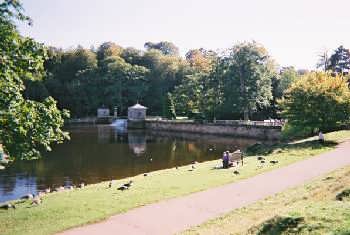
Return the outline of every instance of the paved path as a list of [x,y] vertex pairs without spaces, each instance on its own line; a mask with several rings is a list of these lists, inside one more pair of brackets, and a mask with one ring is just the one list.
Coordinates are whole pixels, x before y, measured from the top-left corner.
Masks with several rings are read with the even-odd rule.
[[340,145],[333,151],[277,169],[237,182],[200,192],[191,194],[187,196],[172,199],[130,210],[126,213],[113,216],[105,221],[99,223],[73,229],[63,232],[64,235],[96,235],[100,234],[107,235],[111,234],[144,235],[173,234],[202,223],[208,220],[219,216],[230,211],[247,205],[286,189],[303,183],[318,176],[350,164],[350,141]]

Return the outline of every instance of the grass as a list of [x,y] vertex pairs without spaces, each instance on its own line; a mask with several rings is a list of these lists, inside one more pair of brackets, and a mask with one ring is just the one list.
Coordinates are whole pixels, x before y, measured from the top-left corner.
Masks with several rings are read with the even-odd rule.
[[[275,235],[290,234],[334,234],[341,235],[350,234],[350,166],[349,166],[317,179],[307,184],[283,192],[243,208],[235,210],[219,218],[211,220],[199,226],[183,232],[185,235],[196,234],[241,234]],[[342,199],[340,200],[338,195],[342,195]]]
[[[293,163],[330,150],[335,147],[335,143],[350,138],[350,131],[340,131],[335,133],[326,134],[327,144],[322,145],[312,139],[286,144],[281,144],[265,147],[259,149],[266,158],[266,164],[262,164],[256,160],[256,157],[247,157],[244,166],[239,168],[240,175],[234,175],[232,169],[213,169],[220,161],[211,161],[197,164],[195,171],[189,171],[191,166],[187,166],[152,172],[146,177],[142,175],[132,177],[134,184],[131,189],[123,192],[116,190],[117,186],[111,189],[108,188],[108,181],[67,192],[51,193],[43,198],[43,204],[31,207],[30,202],[16,202],[17,210],[0,210],[0,234],[52,234],[73,227],[102,220],[114,214],[121,213],[136,207],[166,199],[180,196],[237,181],[246,178],[283,166]],[[130,179],[118,180],[117,184],[123,184]],[[269,160],[278,160],[278,164],[270,164]]]

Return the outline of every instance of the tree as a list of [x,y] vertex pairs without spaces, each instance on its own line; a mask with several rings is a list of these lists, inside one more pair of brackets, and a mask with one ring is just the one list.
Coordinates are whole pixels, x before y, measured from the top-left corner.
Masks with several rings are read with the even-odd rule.
[[222,61],[224,67],[222,76],[224,76],[224,101],[223,105],[226,110],[230,112],[237,112],[242,114],[245,120],[249,120],[249,114],[261,108],[268,107],[272,98],[271,83],[271,79],[275,72],[274,64],[264,47],[254,42],[249,43],[243,43],[236,45],[231,49],[230,48],[229,53]]
[[120,46],[112,42],[103,42],[98,48],[96,54],[99,63],[108,57],[113,56],[119,56],[122,54],[123,50],[124,49]]
[[185,56],[191,67],[193,67],[196,72],[201,72],[208,73],[211,71],[216,58],[216,53],[212,51],[208,51],[202,48],[198,49],[193,49],[188,51]]
[[342,46],[339,46],[331,56],[329,59],[329,64],[327,69],[332,71],[335,74],[346,75],[349,73],[350,65],[350,51]]
[[330,62],[330,59],[328,55],[328,50],[326,50],[322,52],[319,56],[319,60],[316,65],[317,68],[321,68],[325,73],[329,68]]
[[24,87],[23,80],[34,80],[38,77],[41,78],[43,71],[43,62],[46,55],[45,48],[40,44],[29,38],[25,38],[20,36],[13,22],[14,19],[25,21],[30,19],[22,14],[23,9],[19,1],[5,0],[0,5],[0,141],[3,145],[5,152],[9,154],[11,158],[22,159],[32,159],[40,156],[39,148],[50,150],[50,144],[54,142],[60,142],[69,137],[67,133],[61,130],[64,121],[63,118],[68,116],[67,112],[62,112],[57,109],[55,100],[51,96],[40,102],[24,99],[23,95]]
[[332,77],[329,73],[319,72],[314,72],[305,75],[293,83],[291,87],[287,90],[283,99],[279,103],[282,109],[282,116],[288,120],[289,125],[308,130],[309,134],[316,130],[329,131],[349,123],[350,113],[350,91],[347,82],[343,77],[339,76]]
[[171,93],[169,91],[166,96],[163,108],[163,116],[169,119],[176,119],[176,115],[174,101]]
[[157,43],[150,42],[146,42],[144,45],[144,47],[148,50],[154,49],[159,50],[165,55],[178,56],[179,54],[179,49],[171,42],[166,41],[162,41]]

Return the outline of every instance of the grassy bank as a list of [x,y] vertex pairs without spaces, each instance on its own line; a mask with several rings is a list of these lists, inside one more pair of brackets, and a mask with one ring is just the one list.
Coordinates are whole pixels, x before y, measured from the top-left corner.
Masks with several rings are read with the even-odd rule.
[[[293,163],[321,153],[333,149],[336,143],[350,137],[350,131],[342,131],[327,134],[326,139],[330,141],[324,145],[322,145],[312,139],[285,144],[281,144],[257,149],[260,155],[264,155],[266,159],[267,164],[261,164],[254,156],[246,158],[244,166],[239,168],[240,175],[234,175],[232,169],[214,169],[215,166],[219,164],[219,161],[211,161],[197,164],[195,170],[189,171],[191,166],[185,166],[178,169],[170,169],[153,172],[146,176],[140,175],[132,178],[134,181],[134,186],[129,190],[121,192],[117,190],[117,186],[112,189],[108,189],[108,182],[88,186],[83,189],[77,189],[69,192],[51,193],[43,198],[43,204],[36,206],[32,206],[29,202],[17,203],[17,210],[0,211],[0,234],[50,234],[83,224],[95,222],[106,218],[114,214],[120,213],[136,207],[166,199],[183,195],[236,181],[256,175],[266,171]],[[129,179],[117,180],[118,186]],[[278,160],[278,164],[270,164],[269,160]]]
[[[247,207],[235,210],[224,216],[207,222],[190,230],[183,232],[183,234],[213,234],[217,235],[222,234],[253,234],[266,235],[289,234],[334,234],[341,235],[350,234],[350,167],[347,167],[322,177],[308,184],[291,189],[253,204]],[[342,196],[342,201],[336,198]]]

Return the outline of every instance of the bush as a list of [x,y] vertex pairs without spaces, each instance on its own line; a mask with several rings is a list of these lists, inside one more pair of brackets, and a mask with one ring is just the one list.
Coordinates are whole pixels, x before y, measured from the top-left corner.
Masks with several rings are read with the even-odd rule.
[[282,100],[278,100],[282,110],[282,116],[288,120],[288,130],[294,132],[299,129],[303,135],[312,134],[312,133],[320,130],[325,131],[329,131],[337,129],[349,123],[350,111],[350,92],[347,81],[340,76],[332,77],[329,73],[314,72],[305,75],[300,79],[293,83],[290,88],[286,91],[285,96]]

